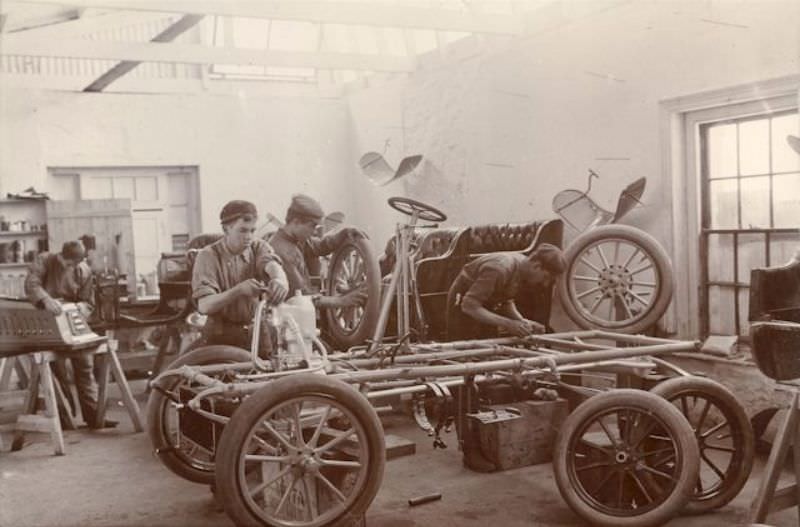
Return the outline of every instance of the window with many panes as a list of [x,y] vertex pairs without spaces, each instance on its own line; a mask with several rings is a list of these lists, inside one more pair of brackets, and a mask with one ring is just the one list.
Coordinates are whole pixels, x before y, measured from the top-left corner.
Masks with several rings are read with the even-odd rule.
[[701,256],[703,290],[701,304],[704,334],[722,334],[745,335],[748,329],[747,322],[750,271],[754,268],[776,265],[787,261],[798,247],[800,223],[800,158],[787,144],[786,136],[798,133],[798,113],[793,110],[706,123],[700,127],[701,169],[703,186]]

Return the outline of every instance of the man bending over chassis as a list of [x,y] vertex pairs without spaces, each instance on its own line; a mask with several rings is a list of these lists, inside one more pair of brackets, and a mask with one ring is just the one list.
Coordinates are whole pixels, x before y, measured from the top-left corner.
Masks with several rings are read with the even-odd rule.
[[353,228],[345,228],[321,238],[315,237],[314,233],[325,215],[319,203],[311,197],[302,194],[298,194],[293,197],[286,214],[286,224],[272,235],[269,242],[276,254],[280,257],[287,275],[290,293],[294,294],[298,291],[305,295],[313,295],[314,305],[319,308],[335,308],[352,307],[363,304],[366,299],[366,292],[360,289],[350,291],[340,296],[327,296],[319,294],[312,290],[309,272],[306,262],[306,256],[316,257],[328,255],[348,240],[364,235],[360,230]]
[[466,264],[450,288],[447,301],[447,330],[448,340],[462,340],[491,337],[497,334],[498,330],[520,337],[544,332],[545,328],[542,324],[524,318],[518,311],[514,301],[521,291],[531,290],[537,287],[549,287],[566,266],[562,251],[552,244],[542,244],[528,256],[519,253],[503,252],[486,254]]
[[222,238],[199,251],[193,267],[192,283],[193,297],[197,304],[199,313],[209,315],[200,337],[191,348],[212,344],[225,344],[245,349],[250,349],[251,326],[259,295],[263,290],[271,303],[278,304],[286,298],[288,291],[286,276],[277,257],[267,242],[254,238],[257,218],[256,206],[246,201],[234,200],[225,205],[219,215],[224,234]]

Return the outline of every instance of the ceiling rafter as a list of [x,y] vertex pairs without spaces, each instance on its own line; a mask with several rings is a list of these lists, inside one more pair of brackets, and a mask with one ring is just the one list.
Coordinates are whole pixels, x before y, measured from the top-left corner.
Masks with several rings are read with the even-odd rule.
[[519,34],[523,32],[523,25],[518,18],[511,15],[414,6],[373,2],[339,1],[312,1],[266,0],[258,2],[232,2],[217,0],[14,0],[21,3],[38,4],[42,3],[78,7],[198,14],[328,23],[461,32],[500,34]]
[[110,29],[136,25],[167,18],[167,13],[130,12],[118,11],[120,12],[102,12],[95,14],[86,14],[80,18],[68,20],[61,23],[21,31],[7,32],[2,35],[3,43],[16,42],[28,42],[44,38],[70,38],[88,35]]
[[[134,69],[142,62],[126,60],[119,63],[98,78],[85,88],[83,91],[88,92],[100,92],[113,82]],[[172,41],[186,31],[197,25],[204,17],[204,15],[185,15],[165,29],[153,38],[150,42],[156,42],[163,43]]]
[[140,42],[94,41],[79,39],[62,39],[57,40],[14,42],[4,42],[0,49],[1,55],[43,56],[52,57],[168,63],[251,65],[283,67],[304,67],[322,69],[338,69],[369,70],[387,72],[409,72],[414,70],[415,62],[412,58],[348,53],[329,53],[242,49],[204,46],[192,44]]

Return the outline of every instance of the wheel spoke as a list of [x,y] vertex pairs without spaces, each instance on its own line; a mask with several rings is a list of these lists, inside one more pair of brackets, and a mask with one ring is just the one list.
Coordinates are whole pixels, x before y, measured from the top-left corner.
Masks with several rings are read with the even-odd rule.
[[701,458],[705,463],[711,467],[711,468],[717,475],[720,479],[724,479],[725,473],[721,469],[717,467],[711,459],[706,456],[705,452],[701,450]]
[[606,476],[601,479],[593,490],[589,494],[594,497],[605,485],[611,478],[614,475],[619,471],[616,470],[609,470]]
[[601,274],[602,270],[595,265],[584,256],[581,256],[580,261],[582,262],[589,267],[599,274]]
[[606,462],[597,462],[584,465],[575,469],[576,472],[581,472],[598,468],[605,467],[613,467],[614,463],[610,461]]
[[721,429],[727,425],[728,425],[728,421],[729,420],[725,419],[724,420],[716,425],[705,432],[701,433],[701,437],[704,439],[708,438],[708,437]]
[[671,481],[676,481],[676,479],[671,475],[661,471],[657,470],[654,468],[647,465],[643,465],[640,469],[655,475]]
[[244,458],[244,462],[266,462],[283,463],[287,462],[291,457],[287,455],[283,456],[269,456],[253,454],[246,454]]
[[321,473],[319,472],[315,472],[315,476],[330,490],[334,493],[334,495],[343,503],[347,500],[346,496]]
[[261,492],[273,484],[281,479],[292,470],[292,465],[286,465],[278,474],[268,481],[264,481],[260,483],[249,491],[251,497],[254,497]]
[[632,281],[631,284],[632,285],[654,288],[658,285],[654,282],[653,282]]
[[319,423],[316,428],[312,436],[307,443],[307,445],[313,448],[317,446],[320,435],[322,431],[324,425],[327,421],[330,415],[332,407],[328,405],[326,406],[323,414],[320,419]]
[[301,447],[306,446],[306,444],[302,436],[302,426],[300,420],[300,414],[303,402],[301,398],[296,403],[292,405],[294,410],[293,415],[294,425],[296,429],[297,446]]
[[604,298],[605,297],[601,295],[596,299],[594,303],[590,309],[590,314],[594,314],[594,313],[597,309]]
[[649,306],[649,302],[641,296],[635,292],[631,290],[628,290],[627,293],[633,297],[646,307]]
[[615,240],[613,261],[612,259],[613,264],[617,264],[618,258],[619,258],[620,242],[619,240]]
[[695,430],[698,431],[702,430],[702,426],[707,416],[710,409],[711,403],[708,399],[705,399],[705,405],[698,420]]
[[580,438],[579,441],[580,444],[591,449],[599,451],[609,457],[609,459],[613,458],[613,454],[606,449],[587,440],[583,438]]
[[653,263],[649,261],[648,261],[643,265],[630,272],[630,275],[633,276],[640,273],[645,271],[653,267]]
[[604,267],[607,269],[611,266],[610,265],[602,249],[601,244],[600,246],[599,244],[594,247],[600,257],[600,259]]
[[286,448],[290,450],[294,450],[295,448],[285,436],[274,429],[270,423],[266,421],[262,421],[261,425]]
[[628,319],[632,319],[635,316],[632,311],[627,301],[623,294],[617,293],[616,295],[619,300],[623,305]]
[[639,254],[640,250],[638,247],[634,246],[634,251],[631,253],[622,266],[625,269],[627,269],[628,265],[632,262],[636,255]]
[[308,513],[308,517],[309,521],[313,521],[315,517],[319,516],[316,500],[313,499],[313,494],[310,488],[309,484],[308,477],[304,476],[302,479],[302,489],[304,496],[304,500],[306,505],[306,509]]
[[605,423],[603,421],[601,416],[597,421],[601,428],[609,439],[614,447],[616,447],[618,443],[616,439],[612,434]]
[[325,466],[333,466],[338,467],[355,469],[356,468],[361,468],[362,464],[357,461],[340,460],[330,459],[321,459],[320,463]]
[[710,450],[714,450],[734,454],[738,451],[736,449],[732,447],[728,447],[712,445],[706,445],[705,444],[704,449]]
[[355,433],[355,429],[351,427],[350,429],[320,447],[315,448],[315,452],[319,453],[325,452],[346,440]]
[[635,473],[630,473],[630,476],[634,481],[641,492],[644,496],[648,503],[653,503],[655,500],[651,497],[646,488]]
[[573,275],[572,278],[574,280],[597,282],[598,278],[597,276],[591,277],[593,276],[577,275]]
[[601,290],[601,286],[596,286],[581,293],[577,295],[576,294],[576,299],[580,299],[588,295],[598,291]]
[[268,443],[263,439],[256,435],[252,435],[252,439],[258,443],[260,448],[271,454],[277,454],[279,450],[274,446]]
[[294,476],[291,483],[283,495],[276,508],[274,514],[277,516],[283,507],[292,491],[293,490],[298,478],[297,476]]

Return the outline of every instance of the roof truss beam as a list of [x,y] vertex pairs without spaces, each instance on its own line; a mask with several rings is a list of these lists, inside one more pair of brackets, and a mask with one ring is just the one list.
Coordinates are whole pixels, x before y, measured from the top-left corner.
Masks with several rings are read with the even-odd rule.
[[305,1],[271,0],[244,2],[233,2],[217,0],[15,0],[26,3],[44,3],[78,7],[213,15],[343,24],[461,32],[500,34],[521,34],[524,26],[516,17],[509,15],[437,8],[419,7],[407,5],[349,1]]
[[151,42],[147,43],[108,41],[95,41],[80,39],[64,39],[43,41],[5,42],[0,47],[0,55],[38,56],[87,59],[167,63],[248,65],[283,67],[305,67],[329,70],[336,69],[368,70],[386,72],[412,72],[415,67],[414,59],[400,57],[358,54],[239,49],[188,44]]

